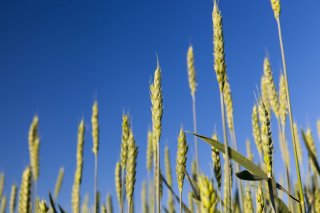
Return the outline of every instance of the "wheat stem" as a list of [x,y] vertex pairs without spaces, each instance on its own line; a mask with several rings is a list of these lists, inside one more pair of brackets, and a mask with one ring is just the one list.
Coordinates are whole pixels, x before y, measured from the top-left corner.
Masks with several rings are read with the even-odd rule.
[[297,151],[296,144],[296,140],[294,132],[291,105],[290,94],[288,84],[288,80],[285,57],[283,44],[281,26],[279,17],[277,18],[276,18],[278,29],[278,33],[280,45],[282,60],[283,68],[284,72],[285,82],[287,94],[288,110],[289,118],[291,133],[292,141],[293,145],[295,162],[296,170],[298,181],[300,193],[299,192],[300,196],[301,207],[304,213],[305,211],[305,203],[304,198],[303,187],[301,177],[299,164]]

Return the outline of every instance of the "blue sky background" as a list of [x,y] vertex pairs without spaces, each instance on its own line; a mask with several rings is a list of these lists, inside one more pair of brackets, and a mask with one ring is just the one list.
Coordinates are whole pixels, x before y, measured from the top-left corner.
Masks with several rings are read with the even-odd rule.
[[[75,166],[75,156],[78,124],[83,116],[86,126],[84,176],[81,191],[93,194],[93,161],[91,133],[91,107],[95,99],[99,101],[100,117],[99,187],[102,193],[104,202],[106,192],[114,194],[114,166],[119,159],[121,130],[121,116],[124,111],[130,112],[133,129],[139,149],[137,173],[136,206],[139,213],[141,181],[146,178],[145,159],[146,133],[151,124],[149,86],[156,64],[156,51],[159,56],[163,77],[163,95],[164,99],[163,132],[161,139],[162,153],[166,144],[171,148],[171,159],[174,163],[178,132],[181,124],[188,130],[192,130],[191,96],[188,85],[186,63],[186,52],[190,41],[194,47],[198,86],[197,99],[198,133],[210,136],[215,128],[221,136],[220,104],[216,79],[213,69],[212,21],[211,14],[213,5],[212,1],[197,1],[193,0],[179,1],[56,1],[31,1],[19,2],[1,1],[0,6],[0,132],[0,170],[6,173],[5,195],[9,195],[12,182],[20,185],[21,173],[29,163],[28,142],[28,130],[33,116],[37,113],[40,118],[41,158],[40,177],[38,185],[38,194],[46,199],[48,191],[52,191],[60,165],[65,167],[65,177],[59,201],[70,212],[71,191]],[[223,17],[225,40],[227,71],[231,83],[235,114],[234,114],[238,145],[241,152],[245,153],[245,138],[251,139],[251,111],[255,100],[254,93],[259,86],[262,69],[263,58],[269,54],[277,86],[281,62],[276,23],[268,0],[230,1],[220,0],[220,7]],[[316,139],[315,121],[320,115],[319,89],[320,43],[320,2],[315,0],[301,1],[283,1],[281,17],[294,119],[298,121],[299,127],[312,127]],[[201,141],[199,146],[201,168],[206,174],[210,174],[210,148]],[[189,160],[193,157],[193,138],[188,135],[190,150]],[[280,162],[279,146],[276,141],[275,161]],[[280,171],[283,163],[277,163],[275,170]],[[114,206],[117,200],[113,196]],[[274,134],[275,142],[278,135]]]

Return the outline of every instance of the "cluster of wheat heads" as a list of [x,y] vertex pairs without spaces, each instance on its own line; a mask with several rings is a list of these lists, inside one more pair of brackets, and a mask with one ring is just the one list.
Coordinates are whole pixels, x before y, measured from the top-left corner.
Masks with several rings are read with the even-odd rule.
[[[161,142],[163,106],[162,73],[158,59],[152,82],[150,86],[150,95],[152,128],[147,133],[146,148],[146,168],[147,174],[144,180],[137,180],[137,158],[139,151],[130,122],[129,114],[122,114],[122,128],[119,160],[115,166],[114,186],[116,194],[107,193],[105,202],[100,201],[101,196],[98,183],[99,119],[98,102],[95,101],[92,108],[91,131],[93,146],[92,150],[95,164],[93,173],[94,181],[93,206],[89,208],[89,195],[86,193],[82,201],[81,185],[83,177],[85,130],[84,119],[79,122],[76,150],[76,161],[70,206],[73,213],[86,213],[95,212],[110,213],[114,211],[131,213],[138,209],[136,205],[141,205],[140,211],[144,213],[155,212],[185,212],[190,213],[199,212],[203,213],[220,212],[313,212],[320,213],[320,190],[319,181],[320,169],[316,146],[316,141],[310,128],[299,131],[298,124],[293,123],[287,72],[280,23],[280,0],[271,0],[271,5],[278,29],[283,68],[280,74],[278,90],[275,82],[270,59],[266,57],[263,61],[260,91],[252,110],[252,135],[253,143],[246,141],[247,157],[238,152],[233,114],[233,106],[231,88],[227,75],[224,47],[223,20],[218,4],[214,2],[212,14],[214,70],[219,87],[223,135],[221,143],[216,132],[211,138],[202,136],[197,134],[196,112],[196,92],[197,86],[194,48],[191,44],[188,48],[186,60],[188,80],[192,99],[192,106],[194,141],[194,161],[187,161],[189,146],[185,132],[181,125],[176,142],[177,149],[175,165],[171,162],[169,146],[165,146],[165,158],[161,160],[160,153],[163,147]],[[39,155],[40,151],[39,118],[37,114],[32,120],[29,131],[29,148],[30,162],[23,172],[20,188],[15,184],[11,185],[10,196],[6,196],[4,188],[5,182],[5,174],[0,172],[0,213],[11,212],[28,213],[67,212],[57,203],[64,176],[64,167],[59,170],[53,196],[49,192],[49,198],[45,200],[38,198],[36,185],[40,175]],[[197,137],[209,144],[208,149],[212,158],[212,175],[208,176],[200,167],[198,155],[198,144]],[[285,170],[282,174],[285,178],[284,183],[279,184],[274,171],[274,151],[278,149],[281,154]],[[134,198],[137,181],[142,181],[141,202],[137,204]],[[275,116],[278,129],[278,138],[271,133],[271,116]],[[304,166],[308,172],[304,182],[301,177],[300,166]],[[188,188],[188,202],[183,201],[183,195]],[[167,189],[167,201],[163,200],[163,189]],[[308,153],[302,153],[301,138]],[[176,182],[172,176],[172,168],[176,169]],[[320,139],[320,119],[316,125]],[[303,154],[307,155],[308,162],[303,164]],[[291,155],[295,161],[295,170],[291,165]],[[254,161],[254,150],[256,150],[258,162]],[[289,139],[293,150],[293,155],[288,151],[290,146]],[[165,168],[162,173],[160,163],[164,162]],[[296,171],[296,181],[294,177],[292,169]],[[188,164],[193,165],[188,173]],[[287,136],[289,126],[291,137]],[[117,202],[118,208],[114,206],[113,201]]]

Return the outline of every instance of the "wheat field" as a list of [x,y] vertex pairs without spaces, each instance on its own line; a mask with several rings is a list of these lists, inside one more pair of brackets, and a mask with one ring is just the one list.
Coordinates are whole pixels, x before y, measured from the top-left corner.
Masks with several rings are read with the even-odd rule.
[[[77,138],[74,138],[74,153],[67,153],[75,158],[76,162],[72,171],[67,171],[62,164],[57,174],[53,190],[46,189],[49,193],[44,197],[40,197],[38,182],[43,164],[41,160],[41,117],[36,114],[30,122],[28,134],[29,159],[26,168],[20,173],[19,184],[7,179],[4,171],[0,173],[0,213],[48,213],[68,212],[77,213],[89,213],[138,212],[138,208],[142,213],[161,212],[209,213],[218,212],[242,212],[247,213],[260,212],[311,212],[320,213],[320,187],[319,183],[320,167],[316,144],[320,135],[320,120],[314,125],[318,132],[312,132],[311,128],[302,128],[294,118],[295,106],[291,103],[292,90],[289,84],[290,69],[287,70],[284,44],[287,39],[282,35],[281,16],[281,0],[271,0],[270,5],[277,33],[268,35],[278,38],[279,43],[275,44],[280,50],[281,72],[274,72],[272,65],[274,58],[267,55],[261,59],[261,79],[254,94],[255,102],[250,109],[251,114],[246,115],[251,121],[251,128],[247,133],[252,139],[242,143],[236,133],[237,126],[234,121],[234,109],[238,104],[232,99],[232,86],[229,80],[228,62],[225,56],[225,45],[229,41],[225,38],[223,12],[219,7],[219,1],[214,1],[212,7],[212,44],[213,63],[211,72],[216,76],[220,106],[222,135],[213,130],[211,135],[201,135],[202,131],[197,124],[197,90],[198,86],[197,75],[196,47],[191,44],[186,48],[185,57],[186,68],[184,79],[189,84],[190,106],[185,106],[192,109],[193,129],[185,129],[183,122],[177,129],[178,134],[174,143],[176,154],[162,141],[162,133],[166,130],[163,126],[166,92],[163,87],[161,55],[156,55],[154,73],[149,82],[150,113],[151,126],[145,133],[146,152],[141,151],[137,142],[131,114],[123,111],[121,122],[119,140],[115,142],[119,147],[118,160],[113,168],[114,172],[109,180],[114,184],[114,190],[107,191],[99,186],[99,174],[105,172],[99,167],[105,163],[99,160],[100,150],[100,109],[99,98],[95,99],[92,104],[90,119],[82,118],[77,127]],[[83,178],[91,175],[93,179],[92,187],[93,193],[92,198],[81,190]],[[200,144],[205,145],[211,157],[205,161],[210,164],[210,171],[200,163],[201,155],[198,148]],[[61,189],[69,186],[71,193],[68,207],[61,205],[59,201]],[[84,154],[92,155],[94,159],[94,171],[88,174],[84,172],[85,162]],[[64,178],[67,173],[72,174],[73,186],[65,185]],[[144,164],[144,171],[138,171],[137,165]],[[90,143],[91,150],[83,149],[86,143]],[[281,158],[274,158],[274,152],[280,153]],[[283,166],[284,170],[279,174],[278,165]],[[136,173],[146,174],[142,180]],[[241,153],[241,146],[245,147],[246,153]],[[137,188],[137,182],[141,183],[142,188]],[[89,134],[90,140],[84,140]],[[143,156],[144,161],[137,161]],[[276,134],[271,129],[277,129]],[[305,175],[303,171],[309,171]]]

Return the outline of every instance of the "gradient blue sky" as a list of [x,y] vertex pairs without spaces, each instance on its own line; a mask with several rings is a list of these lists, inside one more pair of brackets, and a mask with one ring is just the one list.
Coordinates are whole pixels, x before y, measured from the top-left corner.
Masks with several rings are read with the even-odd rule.
[[[48,191],[52,191],[60,165],[65,167],[65,177],[59,201],[66,209],[70,210],[71,189],[75,167],[75,159],[77,128],[82,116],[86,125],[84,176],[82,188],[82,193],[89,192],[92,198],[93,180],[93,159],[90,120],[92,103],[96,98],[99,102],[100,116],[99,188],[102,192],[104,201],[106,192],[114,193],[114,167],[119,158],[121,130],[121,116],[124,111],[128,111],[131,116],[133,129],[139,149],[137,175],[136,208],[140,210],[140,190],[142,180],[146,178],[145,159],[146,133],[151,124],[149,86],[156,64],[156,51],[159,56],[163,77],[163,93],[164,99],[163,132],[161,140],[161,149],[167,144],[171,150],[171,160],[175,161],[176,140],[181,123],[188,130],[192,130],[191,98],[188,86],[186,64],[186,51],[190,42],[194,47],[198,82],[197,99],[198,133],[210,136],[215,128],[221,135],[220,106],[216,78],[213,70],[212,37],[212,1],[179,0],[175,1],[59,1],[27,1],[23,2],[1,1],[0,6],[0,116],[0,170],[6,173],[5,195],[9,196],[9,190],[12,183],[20,184],[21,175],[29,160],[27,135],[30,123],[36,112],[40,118],[41,156],[40,177],[38,187],[39,196],[46,198]],[[251,139],[251,110],[255,101],[254,93],[260,82],[263,58],[269,54],[277,85],[281,62],[276,23],[268,0],[230,1],[220,0],[220,7],[223,17],[225,40],[227,70],[231,85],[234,104],[236,133],[240,151],[245,152],[245,138]],[[281,17],[294,116],[300,127],[310,126],[315,131],[315,121],[320,115],[319,89],[320,43],[320,2],[316,0],[302,1],[283,1]],[[202,171],[210,175],[210,148],[200,141],[200,159]],[[193,156],[193,144],[192,137],[188,136],[190,146],[189,159]],[[274,155],[279,158],[278,143]]]

